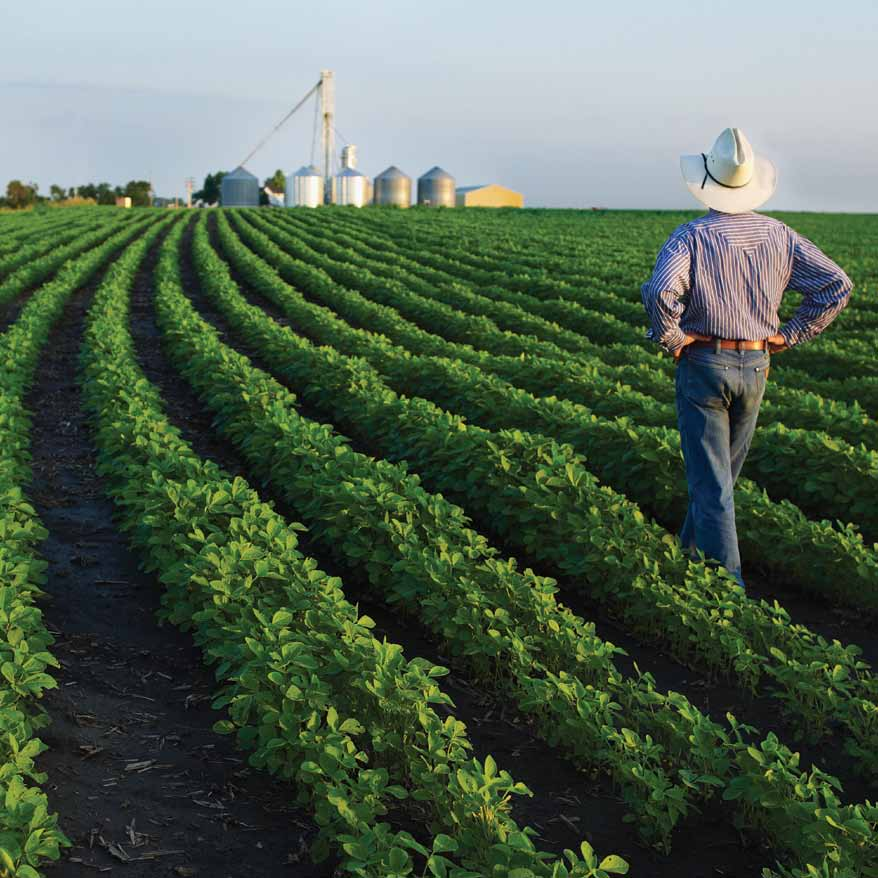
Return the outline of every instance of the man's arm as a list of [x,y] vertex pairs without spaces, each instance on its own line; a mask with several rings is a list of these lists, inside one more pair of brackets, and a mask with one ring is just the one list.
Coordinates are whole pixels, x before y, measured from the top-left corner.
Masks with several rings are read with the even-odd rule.
[[651,323],[651,327],[646,336],[661,345],[668,352],[677,355],[687,342],[687,337],[680,328],[680,319],[685,308],[680,299],[689,290],[691,261],[689,250],[683,237],[674,233],[666,242],[659,253],[652,276],[641,288],[642,301]]
[[787,288],[801,291],[803,300],[793,317],[778,330],[788,348],[812,339],[823,331],[847,305],[853,284],[844,271],[809,240],[793,232],[794,242],[792,268]]

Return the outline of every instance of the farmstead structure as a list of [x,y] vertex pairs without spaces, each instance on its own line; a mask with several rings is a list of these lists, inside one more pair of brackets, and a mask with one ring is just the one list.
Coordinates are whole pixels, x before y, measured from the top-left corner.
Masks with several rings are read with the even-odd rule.
[[[854,298],[827,335],[777,357],[738,494],[737,526],[749,574],[746,592],[725,570],[686,557],[674,535],[687,501],[674,408],[674,364],[647,341],[639,290],[661,241],[692,214],[649,212],[399,210],[326,206],[318,210],[80,208],[0,215],[0,650],[3,654],[0,693],[0,874],[33,878],[57,868],[176,875],[331,875],[537,878],[720,875],[867,878],[878,865],[878,677],[878,553],[878,385],[875,354],[878,217],[808,214],[783,216],[839,262],[856,282]],[[309,165],[287,182],[287,203],[317,205],[325,179]],[[417,194],[433,205],[454,193],[451,176],[438,169]],[[392,204],[409,200],[412,181],[399,171],[379,193]],[[477,200],[511,201],[516,194],[492,185],[463,193]],[[250,199],[255,179],[238,174],[223,197]],[[788,317],[800,298],[791,290],[782,307]]]
[[497,184],[487,184],[462,187],[456,188],[456,206],[461,207],[524,207],[524,199],[522,194]]

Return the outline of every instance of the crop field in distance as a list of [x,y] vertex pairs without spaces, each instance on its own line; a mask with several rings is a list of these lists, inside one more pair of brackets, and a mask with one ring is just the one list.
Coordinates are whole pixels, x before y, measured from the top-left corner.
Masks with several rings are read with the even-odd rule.
[[[878,876],[878,637],[878,358],[878,215],[780,214],[842,266],[856,284],[850,305],[819,339],[774,357],[757,431],[735,498],[747,590],[723,570],[683,556],[676,536],[687,495],[674,408],[674,362],[646,340],[640,290],[668,233],[695,213],[554,210],[302,209],[119,210],[89,207],[0,214],[0,878],[88,876],[434,876],[438,878],[673,878],[866,878]],[[781,317],[792,315],[801,297],[790,290]]]

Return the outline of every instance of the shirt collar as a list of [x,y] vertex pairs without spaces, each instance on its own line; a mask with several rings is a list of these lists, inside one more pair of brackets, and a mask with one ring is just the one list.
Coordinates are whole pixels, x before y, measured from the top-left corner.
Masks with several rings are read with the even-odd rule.
[[712,207],[708,209],[707,216],[714,217],[748,216],[753,215],[754,211],[748,211],[741,213],[730,213],[722,212]]

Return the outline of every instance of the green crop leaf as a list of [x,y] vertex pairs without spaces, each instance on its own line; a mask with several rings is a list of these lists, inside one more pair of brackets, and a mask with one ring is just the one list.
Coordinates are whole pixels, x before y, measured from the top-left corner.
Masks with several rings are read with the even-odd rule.
[[452,837],[439,833],[434,838],[432,852],[437,854],[453,852],[457,851],[459,847],[458,842]]
[[599,865],[599,869],[612,874],[624,875],[628,874],[629,866],[627,862],[617,855],[609,855],[602,860]]
[[399,872],[407,866],[409,859],[409,855],[402,849],[395,847],[390,850],[388,857],[388,864],[394,872]]

